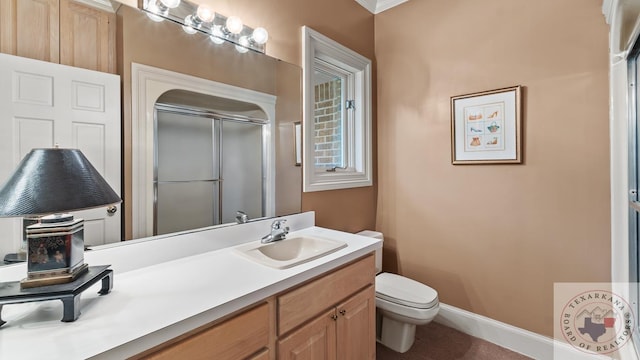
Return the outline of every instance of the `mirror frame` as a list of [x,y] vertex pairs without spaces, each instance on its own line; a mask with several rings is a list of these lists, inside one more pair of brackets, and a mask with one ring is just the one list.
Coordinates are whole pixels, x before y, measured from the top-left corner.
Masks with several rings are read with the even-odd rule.
[[268,144],[265,155],[265,217],[275,217],[275,143],[273,135],[275,127],[275,112],[276,96],[256,91],[221,83],[150,66],[132,63],[132,111],[131,115],[133,144],[132,149],[132,224],[133,238],[139,238],[153,235],[154,196],[153,191],[154,159],[153,161],[154,115],[153,108],[158,98],[167,91],[178,89],[235,100],[254,103],[264,110],[269,120],[263,135],[264,144]]

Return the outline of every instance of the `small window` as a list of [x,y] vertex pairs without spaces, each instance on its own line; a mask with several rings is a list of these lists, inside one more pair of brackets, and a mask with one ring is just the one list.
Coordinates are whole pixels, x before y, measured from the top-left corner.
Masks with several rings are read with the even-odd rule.
[[304,192],[367,186],[372,185],[371,152],[371,61],[307,27],[303,27],[304,51],[304,158],[303,162],[304,174]]

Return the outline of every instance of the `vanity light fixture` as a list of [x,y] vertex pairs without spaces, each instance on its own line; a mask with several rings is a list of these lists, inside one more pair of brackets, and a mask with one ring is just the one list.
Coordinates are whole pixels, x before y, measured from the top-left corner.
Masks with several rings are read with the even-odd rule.
[[268,39],[268,34],[267,30],[261,27],[257,27],[253,32],[251,36],[244,35],[239,38],[239,43],[236,47],[236,50],[241,53],[246,53],[251,46],[262,45],[266,43]]
[[193,19],[196,23],[200,25],[204,23],[209,23],[213,21],[215,17],[215,12],[209,7],[205,5],[199,5],[196,12],[196,16]]
[[181,1],[179,0],[160,0],[160,3],[170,9],[171,9],[175,8],[179,6]]
[[268,33],[266,29],[262,27],[257,27],[259,28],[254,29],[251,38],[255,43],[260,44],[265,44],[268,40]]
[[219,45],[225,42],[224,37],[225,36],[222,30],[222,26],[220,25],[214,25],[212,29],[212,33],[210,36],[210,40],[214,43],[218,45]]
[[248,47],[250,45],[250,41],[248,37],[247,36],[243,36],[239,38],[239,44],[235,46],[237,51],[241,53],[245,53],[249,50]]
[[187,15],[184,20],[184,24],[182,26],[183,29],[186,33],[191,34],[195,34],[197,31],[194,24],[193,17],[192,15]]
[[154,2],[149,4],[147,13],[146,14],[148,18],[155,22],[160,22],[164,20],[164,19],[160,14],[167,11],[161,9],[156,2]]
[[158,0],[149,3],[149,12],[147,12],[147,16],[152,20],[156,22],[160,22],[163,21],[163,16],[167,16],[169,9],[173,9],[179,6],[181,1],[179,0]]
[[216,44],[221,44],[227,41],[236,45],[237,52],[244,53],[250,50],[264,53],[268,36],[267,30],[262,27],[254,29],[243,24],[242,20],[236,16],[226,17],[216,12],[207,5],[198,5],[186,0],[142,0],[141,7],[153,21],[161,21],[166,19],[180,24],[186,33],[193,34],[200,32],[209,36],[211,41]]
[[236,16],[231,16],[229,17],[228,17],[225,23],[225,27],[230,33],[235,34],[240,34],[242,31],[244,26],[242,20]]

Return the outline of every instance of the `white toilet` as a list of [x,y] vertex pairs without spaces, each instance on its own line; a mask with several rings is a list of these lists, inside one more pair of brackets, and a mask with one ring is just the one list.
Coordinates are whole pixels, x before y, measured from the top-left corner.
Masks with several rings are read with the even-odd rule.
[[[439,311],[439,303],[437,291],[428,286],[408,278],[394,274],[381,272],[382,264],[382,249],[378,249],[375,255],[376,270],[377,274],[375,283],[376,299],[376,329],[377,341],[388,348],[401,353],[408,351],[415,341],[415,325],[425,325],[432,321]],[[381,232],[365,230],[357,234],[384,240]]]

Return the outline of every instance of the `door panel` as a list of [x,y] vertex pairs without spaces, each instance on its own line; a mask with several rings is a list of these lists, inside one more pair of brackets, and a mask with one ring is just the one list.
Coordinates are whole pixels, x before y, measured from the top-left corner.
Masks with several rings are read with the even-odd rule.
[[350,360],[361,359],[375,359],[375,294],[373,285],[355,295],[347,301],[337,307],[339,316],[337,323],[337,349],[338,359]]
[[278,358],[282,360],[336,360],[336,321],[331,317],[335,315],[335,309],[332,308],[308,324],[295,331],[288,336],[278,342]]
[[[50,147],[56,143],[62,148],[79,148],[116,192],[120,194],[121,175],[120,108],[120,83],[119,76],[8,55],[0,53],[0,108],[4,110],[0,114],[0,162],[0,183],[6,181],[20,160],[33,148]],[[87,244],[97,245],[121,240],[121,211],[109,215],[105,208],[74,212],[75,216],[83,218],[88,225],[85,229],[85,239]],[[19,248],[22,236],[19,218],[0,222],[0,233],[9,234],[12,241],[0,243],[0,255],[9,252],[14,252]]]
[[105,142],[105,124],[100,124],[73,123],[72,133],[74,146],[82,150],[83,153],[100,174],[105,174],[106,165],[105,163],[107,154],[105,154],[106,145]]
[[14,138],[17,139],[18,156],[15,160],[19,160],[27,154],[32,148],[52,147],[54,143],[54,119],[42,119],[24,118],[16,117],[15,120],[16,124],[15,128],[17,131]]

